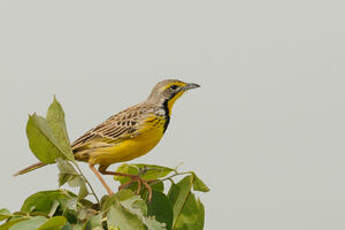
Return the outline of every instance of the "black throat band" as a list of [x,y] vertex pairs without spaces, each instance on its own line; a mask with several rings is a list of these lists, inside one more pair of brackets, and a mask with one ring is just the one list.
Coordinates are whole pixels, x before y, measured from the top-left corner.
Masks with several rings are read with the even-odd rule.
[[163,104],[163,108],[165,112],[165,121],[163,131],[164,134],[167,129],[170,122],[170,117],[169,113],[170,113],[168,105],[168,103],[170,99],[166,99]]

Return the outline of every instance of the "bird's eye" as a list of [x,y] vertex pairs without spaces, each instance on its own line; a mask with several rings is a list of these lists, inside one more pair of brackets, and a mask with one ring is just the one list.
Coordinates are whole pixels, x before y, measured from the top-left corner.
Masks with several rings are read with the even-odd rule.
[[177,85],[173,85],[169,87],[173,90],[175,90],[179,87]]

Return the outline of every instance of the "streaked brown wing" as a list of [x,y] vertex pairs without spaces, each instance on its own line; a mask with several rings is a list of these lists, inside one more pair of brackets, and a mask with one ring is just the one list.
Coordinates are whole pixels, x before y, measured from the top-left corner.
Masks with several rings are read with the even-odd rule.
[[130,108],[111,117],[101,124],[85,133],[84,135],[80,137],[71,145],[73,149],[78,149],[89,144],[92,141],[96,139],[106,139],[104,142],[107,142],[107,139],[111,142],[123,138],[130,138],[135,136],[138,134],[139,124],[139,118],[143,115],[147,108],[139,106],[135,106]]
[[99,139],[105,139],[104,141],[105,143],[107,139],[110,141],[115,141],[121,137],[122,136],[129,132],[129,128],[117,127],[113,128],[113,130],[105,131],[107,132],[102,132],[97,130],[98,127],[87,132],[82,136],[77,139],[72,145],[72,149],[77,149],[85,145],[89,144],[92,140]]

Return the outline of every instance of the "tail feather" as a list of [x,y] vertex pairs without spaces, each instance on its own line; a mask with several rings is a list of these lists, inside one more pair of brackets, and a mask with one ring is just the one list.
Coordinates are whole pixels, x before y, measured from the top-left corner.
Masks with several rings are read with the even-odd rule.
[[14,176],[22,175],[32,171],[36,169],[40,168],[46,165],[48,164],[46,164],[41,162],[37,162],[39,163],[36,163],[25,168],[15,173]]

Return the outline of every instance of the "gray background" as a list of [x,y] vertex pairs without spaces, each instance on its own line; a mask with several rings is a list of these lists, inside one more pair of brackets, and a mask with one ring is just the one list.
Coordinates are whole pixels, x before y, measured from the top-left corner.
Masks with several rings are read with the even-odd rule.
[[[251,0],[239,1],[84,1],[1,1],[0,3],[0,46],[1,164],[0,169],[1,193],[0,206],[15,210],[19,208],[24,198],[39,190],[57,188],[57,168],[51,166],[26,176],[12,178],[11,174],[36,160],[29,150],[25,134],[25,126],[28,113],[37,112],[43,115],[55,93],[65,108],[70,138],[74,139],[112,114],[144,99],[157,81],[167,78],[179,78],[186,81],[200,83],[202,88],[190,92],[178,101],[174,109],[172,122],[162,142],[149,154],[135,161],[165,165],[173,167],[184,161],[182,168],[195,170],[211,188],[212,192],[200,195],[206,206],[206,229],[266,230],[287,229],[345,229],[345,169],[344,165],[345,111],[344,73],[345,49],[344,5],[339,1],[296,0],[288,1]],[[83,163],[85,171],[100,194],[105,192]]]

